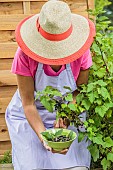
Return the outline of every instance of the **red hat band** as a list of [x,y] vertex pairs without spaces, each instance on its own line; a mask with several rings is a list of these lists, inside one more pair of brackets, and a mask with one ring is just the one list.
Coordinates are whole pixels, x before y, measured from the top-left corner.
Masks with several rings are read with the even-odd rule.
[[51,34],[47,32],[41,27],[39,22],[39,18],[38,17],[36,24],[37,29],[40,34],[46,39],[52,41],[61,41],[69,37],[72,32],[73,27],[72,26],[71,24],[70,28],[65,32],[60,34]]

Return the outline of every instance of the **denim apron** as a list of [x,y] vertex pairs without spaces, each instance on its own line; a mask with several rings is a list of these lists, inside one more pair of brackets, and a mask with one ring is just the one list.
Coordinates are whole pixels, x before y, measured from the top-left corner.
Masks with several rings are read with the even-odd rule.
[[[21,98],[18,90],[17,90],[14,95],[6,110],[6,114],[5,115],[6,120],[12,145],[12,159],[14,167],[15,170],[22,170],[45,169],[60,169],[69,168],[77,166],[80,166],[89,167],[91,158],[89,151],[87,149],[88,144],[89,146],[89,141],[83,140],[82,142],[78,143],[78,138],[75,139],[75,140],[70,147],[69,150],[66,155],[64,155],[56,153],[53,154],[52,152],[46,150],[38,138],[38,137],[29,124],[25,116],[24,111],[22,105]],[[69,86],[74,92],[76,89],[76,83],[69,63],[66,65],[66,69],[61,72],[58,76],[47,76],[43,69],[43,64],[39,63],[38,66],[35,77],[35,89],[34,96],[36,95],[36,91],[41,90],[39,91],[43,90],[46,86],[52,86],[58,89],[62,92],[62,96],[63,95],[67,92],[67,89],[62,88],[65,86]],[[40,115],[44,124],[47,129],[52,128],[53,128],[53,124],[56,118],[56,113],[51,113],[45,109],[44,108],[39,101],[36,101],[36,105],[38,112]],[[78,135],[77,128],[73,126],[69,126],[69,129],[75,131]],[[85,119],[86,115],[84,112],[82,115],[83,122]],[[26,87],[27,89],[27,84]]]

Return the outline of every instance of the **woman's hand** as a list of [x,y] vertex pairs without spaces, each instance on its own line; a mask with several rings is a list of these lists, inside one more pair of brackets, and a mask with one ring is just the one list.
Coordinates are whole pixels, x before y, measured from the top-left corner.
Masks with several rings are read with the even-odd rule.
[[54,123],[54,128],[64,128],[64,129],[68,128],[68,127],[70,124],[70,122],[68,118],[59,118],[57,122],[56,120]]
[[51,153],[55,153],[64,154],[65,155],[68,151],[68,149],[65,149],[61,151],[56,151],[47,145],[45,141],[43,140],[42,139],[42,143],[46,150],[53,152]]

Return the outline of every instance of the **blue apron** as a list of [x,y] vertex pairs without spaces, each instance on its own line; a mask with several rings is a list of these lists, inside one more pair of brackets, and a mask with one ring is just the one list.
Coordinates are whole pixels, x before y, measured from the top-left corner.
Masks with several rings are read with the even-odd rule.
[[[16,170],[22,170],[45,169],[62,169],[74,167],[79,166],[89,167],[91,158],[89,151],[87,149],[88,144],[89,146],[89,141],[83,140],[82,142],[78,143],[78,138],[75,139],[66,155],[59,154],[48,151],[44,148],[38,137],[34,131],[29,124],[25,116],[20,95],[18,90],[17,90],[14,95],[6,110],[6,112],[5,116],[6,120],[12,145],[12,156],[14,168]],[[62,96],[63,95],[67,92],[67,89],[62,88],[65,86],[69,86],[74,92],[76,89],[76,83],[69,63],[66,65],[66,69],[61,72],[58,76],[47,76],[43,69],[43,64],[39,63],[38,66],[35,77],[35,89],[34,96],[36,95],[36,91],[41,90],[39,91],[43,90],[46,86],[52,86],[58,89],[62,92]],[[47,129],[49,128],[53,128],[53,124],[56,119],[56,113],[51,113],[45,109],[44,108],[38,100],[35,104],[44,124]],[[69,129],[71,129],[77,133],[78,135],[77,128],[75,127],[70,125]],[[84,121],[86,116],[84,112],[82,115]]]

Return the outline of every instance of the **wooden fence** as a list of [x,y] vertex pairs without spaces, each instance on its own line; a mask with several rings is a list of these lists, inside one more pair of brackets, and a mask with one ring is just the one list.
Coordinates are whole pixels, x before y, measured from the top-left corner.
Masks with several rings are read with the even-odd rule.
[[[15,37],[14,33],[17,23],[24,18],[30,15],[34,14],[39,13],[42,6],[46,1],[47,0],[0,0],[0,156],[1,158],[6,151],[11,149],[11,145],[9,136],[4,117],[5,110],[13,95],[17,88],[16,78],[17,77],[10,72],[10,71],[13,58],[17,48],[17,44],[15,41]],[[94,0],[63,0],[68,3],[70,7],[72,12],[83,15],[84,16],[88,16],[87,12],[85,11],[89,8],[94,8]]]

